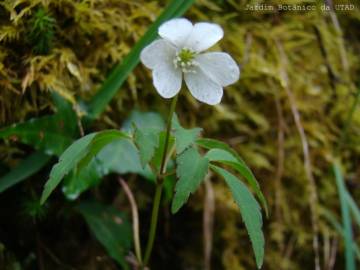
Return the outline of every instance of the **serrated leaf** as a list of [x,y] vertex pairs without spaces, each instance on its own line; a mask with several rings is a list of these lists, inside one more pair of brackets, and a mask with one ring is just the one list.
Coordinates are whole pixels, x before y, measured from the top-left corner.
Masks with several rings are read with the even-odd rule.
[[159,113],[153,112],[142,112],[135,110],[133,111],[132,111],[130,115],[124,122],[123,127],[122,125],[122,130],[129,132],[134,131],[133,129],[133,125],[142,129],[163,130],[165,129],[165,122],[161,115]]
[[[159,144],[157,148],[155,150],[154,156],[151,163],[156,170],[159,171],[161,166],[162,157],[164,150],[165,143],[166,133],[165,131],[159,133]],[[170,134],[168,150],[169,148],[169,150],[173,148],[175,143],[175,138],[171,135]],[[171,163],[171,159],[168,165],[169,167]]]
[[207,138],[200,138],[196,140],[197,145],[198,145],[203,148],[210,150],[214,148],[216,148],[224,150],[229,152],[235,156],[238,160],[240,162],[246,165],[244,161],[242,159],[237,153],[237,152],[233,150],[230,146],[223,142],[218,140]]
[[92,141],[88,150],[85,157],[80,161],[79,165],[79,169],[80,169],[86,166],[105,146],[117,140],[127,139],[131,139],[130,138],[128,134],[118,130],[107,130],[99,132],[97,134]]
[[76,141],[68,148],[65,151],[60,157],[58,162],[52,169],[50,173],[49,179],[46,183],[41,197],[41,204],[43,204],[52,192],[58,185],[60,183],[64,176],[68,174],[86,154],[87,147],[88,147],[93,139],[96,135],[96,132],[91,134],[87,135]]
[[82,169],[72,173],[65,181],[63,188],[64,193],[68,199],[75,199],[84,191],[100,183],[101,182],[101,178],[110,173],[124,174],[131,173],[136,173],[153,182],[155,182],[156,177],[152,172],[149,166],[143,168],[141,164],[138,151],[134,145],[130,140],[117,140],[105,146],[89,164]]
[[178,180],[175,187],[175,194],[172,203],[172,213],[176,213],[187,201],[191,193],[194,193],[198,188],[205,177],[208,171],[209,162],[207,158],[202,157],[195,148],[191,147],[186,150],[180,155],[178,156],[176,161],[177,165],[177,174]]
[[51,158],[51,157],[47,155],[40,152],[35,152],[21,161],[9,172],[0,178],[0,193],[15,185],[24,180],[42,168]]
[[51,170],[49,179],[46,183],[44,189],[41,199],[41,203],[44,203],[47,198],[58,185],[64,177],[66,175],[72,170],[77,167],[80,169],[84,168],[104,146],[114,141],[114,140],[129,139],[128,135],[118,130],[108,130],[100,132],[89,134],[76,141],[60,156],[59,161]]
[[265,210],[267,217],[268,215],[268,209],[267,205],[266,200],[255,177],[252,172],[247,166],[247,165],[242,162],[240,162],[238,158],[233,155],[233,153],[222,149],[214,148],[209,151],[205,155],[210,161],[217,162],[227,165],[231,167],[237,171],[246,179],[253,189],[263,206]]
[[73,170],[69,175],[65,177],[63,186],[62,190],[66,197],[70,200],[74,200],[78,198],[81,193],[94,186],[100,183],[101,179],[103,175],[103,170],[102,165],[97,158],[94,158],[88,165],[80,170]]
[[125,258],[132,245],[132,229],[127,217],[122,213],[111,206],[108,206],[93,202],[85,202],[77,206],[78,211],[83,215],[90,229],[97,239],[105,248],[110,256],[125,269],[130,269]]
[[232,193],[234,199],[236,203],[240,209],[241,215],[244,222],[250,238],[255,256],[256,260],[257,267],[260,269],[263,263],[264,253],[264,247],[265,243],[264,236],[262,230],[262,217],[260,207],[258,203],[246,186],[235,176],[223,169],[214,165],[209,166],[218,174],[224,178]]
[[176,115],[175,114],[172,120],[173,132],[175,138],[176,146],[176,153],[179,154],[192,145],[196,140],[202,130],[201,128],[186,129],[181,126],[178,119]]
[[145,130],[137,128],[135,132],[135,142],[139,150],[140,155],[140,159],[143,167],[145,167],[152,159],[154,155],[155,151],[155,150],[159,145],[159,135],[160,131],[156,130]]
[[103,169],[105,174],[112,173],[125,174],[130,173],[134,173],[138,174],[151,181],[155,181],[155,176],[148,165],[144,168],[142,167],[138,151],[133,143],[129,140],[121,140],[119,141],[115,141],[105,147],[101,151],[97,156],[97,158],[102,164]]

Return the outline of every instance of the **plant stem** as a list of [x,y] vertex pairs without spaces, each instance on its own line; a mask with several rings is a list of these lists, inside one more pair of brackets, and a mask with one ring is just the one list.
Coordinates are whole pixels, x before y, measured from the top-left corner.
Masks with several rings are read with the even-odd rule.
[[156,230],[157,226],[159,209],[160,205],[162,192],[163,184],[161,183],[162,184],[157,184],[153,203],[153,207],[152,211],[151,222],[149,233],[149,236],[146,248],[144,260],[144,265],[145,267],[148,263],[151,255],[156,234]]
[[163,187],[164,175],[166,172],[166,166],[167,154],[169,146],[173,115],[176,107],[178,96],[175,96],[172,101],[168,117],[166,131],[164,146],[161,162],[160,169],[156,185],[156,189],[154,197],[149,235],[144,258],[144,266],[147,266],[148,262],[149,262],[153,247],[156,234],[157,225],[158,221],[158,216],[161,200],[162,191]]

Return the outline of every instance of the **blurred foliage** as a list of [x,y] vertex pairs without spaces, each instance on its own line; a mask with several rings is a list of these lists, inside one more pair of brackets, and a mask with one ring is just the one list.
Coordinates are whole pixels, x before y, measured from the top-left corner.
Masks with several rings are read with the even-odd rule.
[[[312,203],[309,190],[311,182],[304,166],[303,141],[295,122],[294,107],[299,111],[301,125],[310,150],[309,158],[318,201],[314,207],[320,214],[322,209],[329,209],[340,221],[340,210],[336,186],[330,169],[336,148],[359,82],[360,66],[360,16],[359,7],[353,11],[324,12],[319,9],[311,12],[266,10],[262,11],[246,11],[247,4],[265,3],[270,4],[312,3],[320,6],[323,1],[281,0],[260,1],[210,0],[199,0],[186,16],[195,21],[212,21],[220,24],[225,30],[225,36],[216,48],[229,52],[243,68],[240,82],[227,88],[221,105],[214,107],[198,104],[185,90],[179,99],[178,114],[189,127],[200,125],[205,136],[218,138],[232,145],[255,172],[269,205],[270,217],[265,223],[266,248],[264,269],[313,269],[314,255],[312,244],[313,234],[310,207]],[[77,107],[76,100],[80,97],[87,99],[92,96],[113,66],[125,56],[159,13],[165,1],[120,0],[2,0],[0,6],[0,126],[16,123],[35,116],[46,115],[54,109],[49,91],[55,91]],[[84,234],[84,226],[70,210],[72,204],[59,197],[47,208],[47,217],[32,229],[39,232],[48,246],[42,249],[52,269],[65,269],[61,260],[50,255],[52,250],[65,261],[84,269],[115,269],[100,247],[93,244]],[[203,191],[190,199],[190,206],[171,219],[165,209],[155,255],[155,270],[170,265],[177,269],[202,269],[201,212],[203,208]],[[213,253],[213,269],[253,269],[254,264],[246,234],[236,207],[223,183],[214,178],[216,213]],[[26,234],[31,229],[18,221],[23,210],[17,202],[32,196],[30,190],[35,189],[39,192],[49,173],[48,167],[17,189],[0,195],[0,203],[9,207],[1,213],[0,233],[0,258],[9,264],[3,267],[0,259],[1,269],[20,269],[20,261],[25,270],[39,245]],[[139,65],[105,112],[93,125],[92,129],[119,128],[132,109],[159,111],[165,115],[168,103],[159,97],[153,88],[149,72]],[[360,201],[359,183],[360,173],[360,113],[357,107],[345,142],[339,154],[346,172],[346,184],[356,202]],[[326,269],[333,257],[332,252],[334,245],[338,245],[335,269],[344,269],[343,245],[335,229],[320,215],[318,219],[321,265]],[[0,143],[0,167],[11,167],[29,153],[29,149],[16,141],[8,140]],[[117,183],[109,180],[94,189],[92,195],[98,200],[127,209],[127,202],[114,187]],[[137,199],[141,214],[149,217],[149,201],[153,190],[148,183],[138,185],[130,174],[130,183]],[[359,231],[354,230],[354,238],[360,241]],[[28,204],[27,208],[36,210],[36,205]],[[188,246],[187,239],[192,239],[193,244]]]

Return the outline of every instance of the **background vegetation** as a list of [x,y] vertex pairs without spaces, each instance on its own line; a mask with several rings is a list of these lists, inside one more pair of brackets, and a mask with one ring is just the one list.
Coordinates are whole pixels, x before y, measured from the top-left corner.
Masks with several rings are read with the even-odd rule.
[[[360,114],[357,106],[360,65],[360,11],[320,11],[321,1],[265,1],[269,4],[316,4],[320,8],[311,12],[246,11],[246,5],[262,1],[198,0],[185,14],[193,21],[211,21],[219,24],[225,29],[225,37],[216,48],[229,52],[241,66],[242,74],[238,83],[226,89],[221,105],[212,107],[200,104],[184,91],[180,97],[178,113],[187,127],[202,126],[204,136],[217,138],[231,144],[255,172],[269,204],[270,214],[264,225],[266,244],[264,269],[313,269],[317,258],[322,269],[345,269],[345,261],[349,262],[359,240],[359,227],[354,226],[352,239],[348,205],[356,223],[357,206],[347,202],[359,202]],[[122,61],[165,7],[166,1],[115,0],[0,0],[0,126],[4,127],[41,116],[51,117],[39,122],[29,122],[36,134],[24,133],[24,125],[16,130],[3,129],[0,134],[3,139],[0,143],[0,206],[0,269],[117,269],[119,260],[113,260],[91,229],[91,215],[95,216],[110,205],[129,215],[129,204],[115,174],[108,174],[79,197],[61,187],[43,208],[39,206],[39,198],[51,166],[69,143],[83,132],[122,127],[133,110],[158,112],[165,117],[169,103],[158,96],[152,85],[149,72],[140,65],[130,74],[104,112],[91,110],[99,101],[92,100],[116,63]],[[213,177],[211,183],[190,199],[190,204],[175,216],[170,215],[166,199],[161,212],[160,228],[153,256],[154,269],[204,269],[203,233],[208,240],[209,224],[203,225],[203,214],[212,216],[211,205],[215,200],[214,225],[211,264],[213,269],[254,269],[253,256],[249,254],[250,246],[240,215],[223,184]],[[146,236],[154,186],[147,180],[117,168],[128,182],[136,198],[140,210],[141,234]],[[103,206],[83,203],[90,200],[100,202]],[[130,246],[128,239],[122,239],[124,247]],[[12,170],[17,166],[23,166],[16,173]],[[75,189],[85,191],[88,186]],[[342,173],[346,186],[342,186]],[[338,185],[332,167],[336,172]]]

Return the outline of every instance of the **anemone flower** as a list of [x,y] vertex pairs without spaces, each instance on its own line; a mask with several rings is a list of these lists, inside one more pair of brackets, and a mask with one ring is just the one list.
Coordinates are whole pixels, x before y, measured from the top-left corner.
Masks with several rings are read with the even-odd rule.
[[224,87],[234,83],[239,79],[240,73],[239,67],[229,54],[222,52],[204,52],[217,43],[223,36],[223,30],[219,25],[205,22],[200,22],[193,25],[190,21],[184,18],[176,18],[166,22],[159,27],[158,33],[160,38],[154,41],[142,50],[140,58],[143,64],[147,67],[152,70],[153,78],[153,83],[158,93],[165,98],[171,98],[178,94],[181,88],[183,76],[187,86],[193,97],[202,102],[211,105],[215,105],[221,102]]

